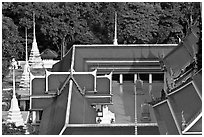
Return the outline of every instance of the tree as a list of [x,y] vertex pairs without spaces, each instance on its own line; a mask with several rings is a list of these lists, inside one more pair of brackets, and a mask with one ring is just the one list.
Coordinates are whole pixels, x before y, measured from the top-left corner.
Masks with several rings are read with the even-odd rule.
[[169,2],[162,2],[160,4],[162,11],[163,14],[160,15],[159,30],[159,42],[162,43],[178,43],[178,37],[182,39],[184,37],[187,35],[187,31],[195,22],[200,14],[200,5],[199,3],[191,2],[188,3],[184,2],[179,2],[175,3]]
[[188,29],[197,22],[199,18],[201,15],[201,3],[197,2],[183,2],[185,3],[180,3],[181,5],[181,13],[183,14],[183,18],[181,19],[181,23],[184,27],[184,31],[186,35]]
[[159,18],[158,13],[156,7],[153,3],[127,3],[123,5],[123,9],[121,13],[121,23],[118,25],[120,25],[122,30],[120,32],[123,38],[123,40],[127,40],[127,43],[148,43],[154,39],[157,35]]
[[15,25],[12,19],[8,17],[2,16],[2,45],[3,57],[9,57],[13,56],[18,59],[21,59],[21,56],[23,52],[23,47],[21,42],[22,38],[20,36],[19,38],[18,31],[18,26]]
[[16,58],[17,59],[22,59],[23,55],[22,57],[24,51],[22,43],[22,38],[19,36],[18,31],[18,26],[15,25],[12,19],[8,17],[2,16],[2,60],[2,77],[3,79],[8,72],[8,68],[10,64],[10,59],[12,56]]
[[[60,54],[61,50],[61,45],[65,45],[69,49],[74,44],[90,44],[99,43],[109,44],[113,43],[114,31],[114,15],[117,11],[118,19],[117,17],[118,29],[118,42],[131,44],[136,43],[178,43],[178,37],[182,38],[186,35],[189,24],[192,24],[200,14],[200,3],[186,2],[133,2],[119,2],[100,2],[74,2],[70,3],[64,2],[59,3],[55,2],[17,2],[13,3],[3,3],[3,8],[2,12],[4,17],[10,20],[10,25],[14,24],[16,29],[13,29],[16,35],[15,36],[16,40],[12,40],[8,43],[15,41],[21,45],[25,45],[25,40],[21,39],[25,37],[25,27],[28,27],[28,44],[29,50],[31,49],[33,34],[33,12],[35,13],[36,27],[36,33],[37,41],[40,52],[41,52],[47,48],[54,50]],[[17,54],[25,54],[23,50]],[[4,44],[5,46],[8,40],[6,40]]]
[[23,129],[23,126],[16,127],[14,123],[6,123],[3,119],[2,121],[2,134],[5,135],[24,135],[25,133],[25,129]]
[[183,27],[179,22],[182,15],[180,11],[180,4],[178,3],[165,2],[160,4],[163,14],[161,14],[159,20],[160,18],[159,25],[159,40],[158,38],[159,43],[178,43],[178,36],[183,37]]

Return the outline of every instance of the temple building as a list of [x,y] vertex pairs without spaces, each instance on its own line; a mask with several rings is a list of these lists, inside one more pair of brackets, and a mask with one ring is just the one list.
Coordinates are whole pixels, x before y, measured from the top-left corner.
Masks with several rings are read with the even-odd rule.
[[[160,93],[164,87],[164,71],[160,64],[160,56],[165,56],[173,50],[177,45],[156,44],[158,45],[138,45],[122,45],[118,46],[110,45],[74,45],[62,60],[54,65],[51,71],[46,71],[45,76],[31,76],[31,85],[30,89],[31,93],[30,100],[31,101],[30,108],[33,114],[33,123],[38,124],[39,122],[40,134],[159,134],[158,125],[152,108],[147,102],[151,101],[152,97],[156,98],[160,98]],[[104,114],[104,107],[114,114],[113,116],[108,124],[103,124]],[[146,130],[146,128],[151,128],[155,130]],[[80,133],[75,131],[80,129]],[[99,130],[101,132],[92,132]]]
[[198,61],[198,53],[200,45],[198,45],[199,39],[199,34],[198,36],[199,29],[193,26],[190,31],[186,38],[166,56],[163,59],[162,63],[165,70],[165,82],[166,88],[163,93],[163,96],[157,100],[152,101],[154,111],[160,131],[160,134],[173,134],[202,135],[202,65],[198,63],[200,63],[202,59]]
[[192,32],[183,41],[178,44],[127,44],[121,45],[117,43],[117,32],[115,32],[115,36],[114,44],[88,45],[74,45],[66,54],[62,60],[53,65],[52,69],[45,71],[45,75],[36,75],[30,74],[30,110],[32,114],[32,124],[39,128],[39,134],[56,135],[113,135],[142,135],[165,134],[175,135],[180,134],[202,134],[201,114],[202,98],[201,80],[202,68],[198,68],[196,56],[198,52],[198,37],[192,28]]

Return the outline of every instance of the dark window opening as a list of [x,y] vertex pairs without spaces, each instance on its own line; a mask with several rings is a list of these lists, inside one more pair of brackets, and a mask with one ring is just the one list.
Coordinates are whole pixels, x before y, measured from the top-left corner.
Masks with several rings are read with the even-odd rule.
[[20,105],[20,100],[18,100],[18,107],[22,107]]
[[43,119],[42,118],[42,115],[43,111],[39,111],[39,120]]
[[113,74],[112,76],[112,80],[115,81],[119,81],[119,74]]
[[162,73],[158,74],[152,74],[152,79],[153,83],[155,81],[162,81],[163,83],[164,79],[164,74]]
[[143,81],[145,82],[149,82],[149,74],[139,74],[139,78]]
[[24,111],[23,106],[23,104],[22,106],[20,102],[22,101],[18,100],[18,106],[20,110],[20,111]]
[[134,82],[134,74],[123,74],[123,81],[130,81]]
[[29,111],[30,105],[30,101],[28,100],[26,100],[26,109],[24,110]]

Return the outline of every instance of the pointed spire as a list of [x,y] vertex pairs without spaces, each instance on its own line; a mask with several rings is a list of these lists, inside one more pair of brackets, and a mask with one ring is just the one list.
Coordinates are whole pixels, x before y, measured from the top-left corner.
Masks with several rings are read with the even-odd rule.
[[118,45],[117,36],[117,12],[115,12],[115,27],[114,40],[114,45]]
[[36,42],[36,38],[35,29],[35,13],[33,11],[33,41]]
[[35,29],[35,13],[33,11],[33,47],[31,48],[35,48],[33,49],[38,50],[36,38]]
[[27,42],[27,26],[25,29],[26,41],[26,60],[25,60],[27,64],[28,62],[28,55]]
[[33,42],[32,47],[29,58],[29,62],[31,66],[31,68],[43,68],[43,64],[39,51],[37,44],[35,30],[35,13],[33,13]]
[[29,88],[29,83],[30,79],[29,78],[29,74],[30,70],[28,62],[28,58],[27,43],[27,28],[25,28],[26,42],[26,58],[23,72],[22,77],[20,83],[20,85],[18,86],[25,88]]

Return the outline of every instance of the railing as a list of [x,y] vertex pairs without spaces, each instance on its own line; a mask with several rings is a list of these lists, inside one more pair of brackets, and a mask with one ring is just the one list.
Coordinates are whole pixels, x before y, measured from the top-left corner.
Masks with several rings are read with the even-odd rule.
[[153,106],[167,99],[167,97],[164,98],[160,97],[161,98],[156,98],[156,99],[150,102],[148,102],[149,104]]
[[149,103],[149,104],[153,106],[167,99],[167,96],[163,89],[162,89],[161,93],[161,97],[157,97],[156,99],[152,99],[152,101],[147,103]]
[[184,86],[193,80],[192,79],[190,76],[189,78],[188,78],[179,85],[177,86],[172,89],[167,90],[167,93],[170,94],[175,91]]
[[200,114],[202,113],[202,109],[201,109],[189,120],[186,124],[186,126],[185,126],[183,131],[196,119],[199,115]]

